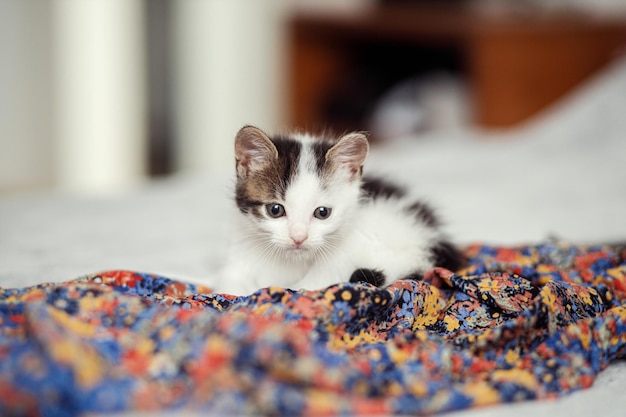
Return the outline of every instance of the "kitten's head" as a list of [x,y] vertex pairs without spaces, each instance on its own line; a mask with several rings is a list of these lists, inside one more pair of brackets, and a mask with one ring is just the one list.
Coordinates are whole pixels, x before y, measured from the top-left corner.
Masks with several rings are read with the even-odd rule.
[[298,261],[330,251],[358,203],[363,164],[368,153],[368,141],[363,133],[351,133],[334,140],[313,137],[305,135],[277,136],[271,137],[256,127],[246,126],[238,132],[235,142],[236,168],[237,173],[236,202],[241,213],[249,220],[252,230],[249,238],[270,256],[279,256],[285,259]]

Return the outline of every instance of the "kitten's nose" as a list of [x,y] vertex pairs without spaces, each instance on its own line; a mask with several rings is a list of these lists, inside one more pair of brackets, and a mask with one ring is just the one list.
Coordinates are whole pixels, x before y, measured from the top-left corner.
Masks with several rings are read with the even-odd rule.
[[290,228],[290,237],[296,246],[300,246],[308,237],[307,228],[300,225],[295,225]]
[[303,236],[297,236],[299,237],[291,236],[291,238],[292,240],[296,246],[301,246],[301,244],[309,237],[305,235]]

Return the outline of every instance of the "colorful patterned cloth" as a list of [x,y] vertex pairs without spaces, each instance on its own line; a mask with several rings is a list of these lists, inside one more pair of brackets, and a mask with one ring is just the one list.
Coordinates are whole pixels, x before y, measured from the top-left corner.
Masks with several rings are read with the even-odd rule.
[[429,272],[423,281],[399,281],[385,288],[347,283],[316,291],[296,291],[280,288],[263,289],[249,296],[218,295],[205,288],[157,276],[123,271],[104,272],[61,284],[46,284],[29,288],[0,290],[0,415],[74,416],[86,412],[179,409],[183,408],[224,414],[301,415],[365,414],[423,414],[498,403],[552,397],[592,385],[595,376],[613,360],[626,356],[626,250],[612,246],[584,247],[551,242],[542,245],[508,248],[475,245],[465,249],[470,264],[456,275],[440,268]]

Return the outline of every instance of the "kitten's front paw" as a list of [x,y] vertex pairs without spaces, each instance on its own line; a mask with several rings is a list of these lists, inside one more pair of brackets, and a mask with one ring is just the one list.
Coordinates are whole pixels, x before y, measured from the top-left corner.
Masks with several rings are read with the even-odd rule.
[[385,276],[383,272],[379,270],[373,269],[363,268],[359,268],[353,272],[349,280],[349,282],[353,283],[358,282],[365,282],[373,285],[377,287],[382,287],[385,283]]

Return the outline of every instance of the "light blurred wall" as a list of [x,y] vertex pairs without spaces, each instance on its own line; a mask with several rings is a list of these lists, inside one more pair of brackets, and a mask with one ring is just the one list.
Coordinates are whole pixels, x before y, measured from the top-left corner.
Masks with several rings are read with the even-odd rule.
[[44,187],[52,185],[54,166],[51,158],[53,121],[52,112],[51,45],[51,23],[50,19],[51,3],[44,1],[0,0],[0,193],[35,187]]
[[282,45],[284,38],[283,18],[290,5],[280,0],[251,1],[245,0],[214,1],[197,0],[182,0],[174,3],[174,44],[176,115],[176,153],[175,168],[188,171],[206,170],[215,171],[231,171],[233,162],[232,149],[234,134],[245,124],[253,124],[269,129],[276,128],[282,124],[284,115],[281,90],[285,72]]
[[0,0],[0,193],[51,187],[73,192],[102,192],[115,191],[141,181],[146,170],[145,127],[145,96],[143,28],[143,0]]
[[55,147],[56,181],[63,189],[80,192],[109,192],[129,187],[141,181],[145,174],[147,161],[146,128],[144,14],[143,0],[53,0],[52,16],[54,35],[54,97],[56,137]]

